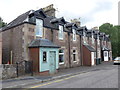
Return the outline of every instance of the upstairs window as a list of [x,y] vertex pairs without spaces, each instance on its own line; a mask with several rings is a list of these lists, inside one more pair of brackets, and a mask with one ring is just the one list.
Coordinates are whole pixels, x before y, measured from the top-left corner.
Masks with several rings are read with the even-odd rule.
[[64,64],[64,50],[60,49],[62,50],[59,50],[59,64]]
[[86,43],[86,35],[84,31],[83,34],[83,42]]
[[100,43],[99,36],[98,35],[97,42],[99,46]]
[[94,44],[94,37],[92,33],[92,44]]
[[63,26],[61,25],[59,25],[59,39],[62,40],[63,40]]
[[43,20],[39,19],[36,19],[36,26],[35,33],[37,37],[42,37],[43,35]]
[[77,30],[73,29],[73,41],[76,41],[76,31]]

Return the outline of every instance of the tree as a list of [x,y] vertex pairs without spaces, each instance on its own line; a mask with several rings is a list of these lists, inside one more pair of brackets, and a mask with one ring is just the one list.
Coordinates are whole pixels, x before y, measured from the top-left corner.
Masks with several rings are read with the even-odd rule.
[[7,24],[7,22],[6,24],[0,16],[0,28],[6,26]]
[[115,57],[120,56],[120,26],[119,25],[115,26],[113,26],[113,25],[109,23],[106,23],[102,25],[99,27],[99,29],[101,32],[105,32],[105,33],[110,35],[111,44],[112,44],[113,57]]

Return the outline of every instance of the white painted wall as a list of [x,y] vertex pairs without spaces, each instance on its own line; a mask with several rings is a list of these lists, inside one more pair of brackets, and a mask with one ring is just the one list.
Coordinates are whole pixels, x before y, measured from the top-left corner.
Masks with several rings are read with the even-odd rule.
[[91,52],[91,64],[94,65],[95,63],[94,56],[94,52]]

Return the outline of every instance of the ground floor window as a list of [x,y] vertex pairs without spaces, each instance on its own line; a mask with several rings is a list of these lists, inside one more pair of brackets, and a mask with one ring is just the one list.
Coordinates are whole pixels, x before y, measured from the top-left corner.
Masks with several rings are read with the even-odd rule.
[[94,57],[96,60],[96,52],[94,52]]
[[64,64],[64,50],[62,49],[60,50],[59,51],[59,64]]
[[47,52],[45,50],[43,53],[43,62],[47,62]]
[[73,61],[76,61],[76,50],[73,50]]

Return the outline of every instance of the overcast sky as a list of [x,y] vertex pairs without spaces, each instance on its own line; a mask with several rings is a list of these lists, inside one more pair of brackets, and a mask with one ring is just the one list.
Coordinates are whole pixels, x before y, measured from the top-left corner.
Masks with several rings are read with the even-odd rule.
[[32,10],[30,9],[36,10],[40,8],[42,8],[49,5],[50,4],[54,4],[54,7],[58,10],[56,11],[57,17],[63,17],[68,21],[75,18],[80,18],[81,24],[83,26],[88,26],[86,27],[91,28],[93,27],[103,25],[101,24],[106,23],[108,22],[114,25],[117,25],[118,23],[118,1],[120,0],[0,0],[0,16],[2,17],[4,21],[8,23],[14,19],[21,14],[27,12],[25,11]]

